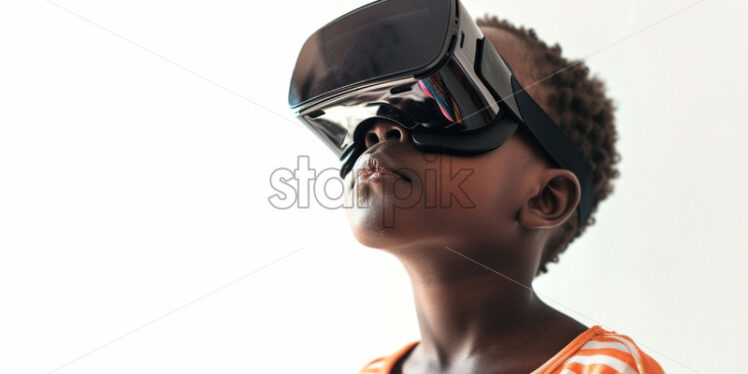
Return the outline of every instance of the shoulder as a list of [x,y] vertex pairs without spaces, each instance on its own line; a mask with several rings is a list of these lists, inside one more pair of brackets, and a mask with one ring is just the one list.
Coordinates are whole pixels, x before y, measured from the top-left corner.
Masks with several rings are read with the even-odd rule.
[[383,365],[386,359],[386,356],[381,356],[367,363],[357,374],[365,374],[382,373]]
[[357,374],[389,374],[396,363],[416,345],[420,342],[418,341],[413,341],[398,349],[398,350],[387,356],[377,357],[366,364]]
[[634,374],[664,374],[663,370],[657,362],[640,348],[629,336],[606,330],[599,326],[593,326],[594,334],[589,334],[587,338],[579,342],[578,347],[569,352],[568,356],[559,367],[551,373],[562,373],[571,372],[580,374],[593,373],[605,374],[609,373]]

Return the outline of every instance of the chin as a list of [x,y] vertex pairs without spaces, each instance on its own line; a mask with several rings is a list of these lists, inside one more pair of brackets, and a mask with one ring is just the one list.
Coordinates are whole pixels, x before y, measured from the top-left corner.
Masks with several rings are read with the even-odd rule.
[[405,183],[395,178],[383,178],[378,181],[358,185],[345,191],[346,201],[346,214],[354,237],[363,245],[371,248],[388,249],[405,246],[425,241],[430,241],[442,236],[440,228],[444,222],[451,223],[452,218],[446,219],[442,215],[451,216],[452,211],[424,207],[424,201],[418,193],[413,192],[421,186]]
[[402,243],[407,230],[401,223],[402,220],[399,213],[396,209],[389,209],[378,204],[367,207],[354,207],[347,210],[347,217],[354,237],[363,245],[369,247],[382,249],[391,247]]
[[[356,207],[347,210],[347,216],[351,231],[358,242],[367,247],[386,250],[431,244],[437,245],[446,242],[448,237],[453,236],[454,232],[450,233],[450,229],[440,224],[444,219],[433,209],[426,210],[415,208],[403,209],[399,208],[388,211],[379,207],[366,208]],[[387,216],[394,212],[394,217]],[[390,218],[394,219],[391,225]]]

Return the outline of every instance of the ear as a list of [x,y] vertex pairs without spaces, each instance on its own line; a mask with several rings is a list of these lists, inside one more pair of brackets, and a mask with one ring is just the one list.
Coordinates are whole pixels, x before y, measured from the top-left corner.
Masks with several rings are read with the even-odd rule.
[[528,199],[519,212],[518,219],[522,226],[529,229],[552,228],[562,224],[574,213],[581,197],[581,189],[579,181],[574,173],[565,169],[550,168],[544,170],[540,176],[539,191]]

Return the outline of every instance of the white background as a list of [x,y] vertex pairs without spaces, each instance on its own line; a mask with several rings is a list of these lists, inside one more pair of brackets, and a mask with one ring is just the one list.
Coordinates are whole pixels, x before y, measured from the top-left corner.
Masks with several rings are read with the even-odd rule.
[[[0,373],[119,373],[355,373],[369,361],[419,338],[408,278],[394,256],[356,244],[341,210],[326,210],[313,202],[309,209],[276,210],[269,205],[271,171],[279,167],[295,168],[297,155],[309,155],[313,168],[338,167],[335,156],[294,119],[287,106],[288,81],[301,44],[318,26],[368,1],[129,1],[32,0],[0,2]],[[612,196],[599,209],[596,222],[534,286],[544,299],[587,325],[597,324],[630,336],[670,373],[734,373],[746,368],[748,256],[747,80],[748,7],[744,1],[704,0],[684,10],[692,1],[597,1],[535,2],[463,0],[471,15],[495,14],[534,29],[549,43],[560,42],[566,57],[581,58],[604,80],[617,105],[621,177]]]

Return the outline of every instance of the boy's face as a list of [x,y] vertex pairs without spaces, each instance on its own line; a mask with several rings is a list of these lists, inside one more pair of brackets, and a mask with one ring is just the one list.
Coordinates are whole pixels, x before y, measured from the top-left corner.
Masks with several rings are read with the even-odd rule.
[[[366,246],[385,249],[413,244],[466,245],[470,240],[485,241],[505,237],[503,230],[515,220],[515,215],[527,197],[529,183],[522,183],[530,178],[536,168],[543,167],[524,138],[515,134],[500,147],[489,152],[473,156],[457,156],[421,152],[415,149],[404,129],[393,122],[381,120],[369,129],[367,149],[356,162],[353,171],[347,175],[345,192],[348,218],[355,237]],[[380,166],[400,173],[403,177],[385,170],[384,175],[376,179],[368,175],[358,175],[359,169],[364,168],[370,158],[377,160]]]
[[[526,202],[539,192],[541,171],[549,165],[523,132],[517,132],[498,148],[480,155],[460,156],[421,152],[415,149],[405,129],[393,122],[382,119],[369,128],[365,138],[367,149],[359,158],[345,180],[345,195],[348,219],[355,237],[364,245],[384,249],[391,249],[416,245],[451,245],[456,248],[474,245],[500,245],[502,241],[511,241],[518,224],[517,214]],[[523,69],[514,67],[522,61],[512,61],[518,54],[507,51],[507,47],[518,47],[507,33],[499,30],[482,28],[484,33],[513,68],[520,83],[524,83],[519,75]],[[398,171],[401,176],[386,170],[381,178],[373,178],[368,175],[359,175],[359,170],[366,167],[369,158],[378,160],[379,165],[387,169]]]

